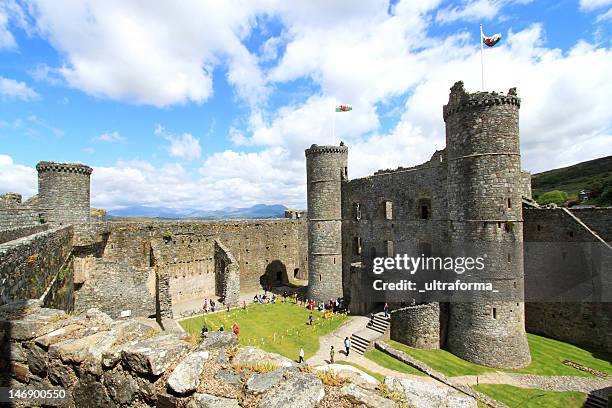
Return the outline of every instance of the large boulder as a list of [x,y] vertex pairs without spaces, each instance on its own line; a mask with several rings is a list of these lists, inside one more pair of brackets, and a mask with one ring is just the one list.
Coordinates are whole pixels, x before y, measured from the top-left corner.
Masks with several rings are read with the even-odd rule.
[[477,408],[477,403],[475,399],[460,392],[450,387],[414,379],[406,378],[400,378],[388,376],[384,379],[389,391],[398,393],[403,396],[408,404],[417,408]]
[[132,377],[122,372],[116,371],[118,372],[105,372],[103,375],[103,380],[109,394],[113,401],[120,405],[130,403],[132,400],[139,387],[137,381]]
[[268,390],[272,387],[279,383],[283,380],[286,369],[281,368],[268,373],[256,374],[252,375],[246,382],[245,387],[248,392],[255,394],[260,394]]
[[260,402],[258,407],[263,408],[291,408],[295,407],[306,408],[314,408],[318,402],[322,400],[325,395],[322,381],[316,375],[308,373],[297,373],[277,387],[269,391]]
[[189,354],[183,360],[173,371],[168,380],[168,385],[175,393],[182,394],[189,393],[195,391],[200,383],[200,379],[205,363],[209,358],[209,352],[205,351],[197,351]]
[[171,366],[186,354],[190,349],[190,345],[179,339],[174,335],[162,334],[131,343],[124,347],[122,351],[122,359],[125,366],[132,371],[139,374],[158,376],[162,374]]
[[270,366],[270,368],[292,367],[297,365],[296,363],[289,359],[276,353],[270,353],[253,346],[240,347],[232,360],[232,365],[237,368],[241,368],[244,367],[249,368],[261,366]]
[[362,388],[353,383],[348,383],[340,389],[340,393],[344,396],[356,406],[365,406],[369,408],[397,408],[398,404],[391,400],[381,396],[372,390]]
[[187,408],[241,408],[241,407],[237,399],[233,399],[215,396],[210,394],[200,393],[195,393],[187,404]]
[[238,344],[238,339],[236,335],[232,332],[222,332],[217,331],[213,332],[208,332],[203,335],[202,340],[198,347],[200,351],[216,349],[224,347],[233,346]]
[[339,364],[327,364],[315,367],[315,371],[322,372],[332,371],[340,377],[347,379],[351,382],[356,384],[363,388],[374,389],[379,385],[379,381],[375,378],[354,366]]

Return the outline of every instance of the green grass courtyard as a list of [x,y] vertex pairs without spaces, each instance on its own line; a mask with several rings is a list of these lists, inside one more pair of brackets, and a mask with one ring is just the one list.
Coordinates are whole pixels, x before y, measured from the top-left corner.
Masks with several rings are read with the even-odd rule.
[[582,408],[586,399],[586,394],[579,392],[558,392],[521,388],[508,385],[490,384],[473,385],[474,389],[487,395],[511,407],[530,408]]
[[332,332],[348,319],[347,315],[334,314],[332,318],[326,319],[323,314],[315,310],[313,314],[313,326],[308,325],[309,310],[292,303],[278,303],[276,304],[252,304],[245,309],[239,308],[233,309],[229,312],[220,312],[187,319],[180,321],[181,326],[190,334],[199,336],[201,329],[205,324],[211,332],[217,330],[222,324],[225,330],[231,330],[234,322],[238,323],[240,330],[240,345],[254,345],[266,351],[278,353],[296,361],[301,347],[304,349],[306,360],[319,350],[319,337]]
[[448,376],[475,375],[491,372],[500,371],[551,376],[552,375],[563,375],[593,377],[589,373],[564,365],[562,360],[569,360],[608,374],[612,374],[612,356],[604,353],[597,353],[566,343],[533,334],[528,334],[528,341],[532,357],[532,363],[526,368],[515,370],[502,370],[481,366],[464,360],[444,350],[424,350],[412,348],[395,341],[389,341],[390,345],[424,362],[434,369]]

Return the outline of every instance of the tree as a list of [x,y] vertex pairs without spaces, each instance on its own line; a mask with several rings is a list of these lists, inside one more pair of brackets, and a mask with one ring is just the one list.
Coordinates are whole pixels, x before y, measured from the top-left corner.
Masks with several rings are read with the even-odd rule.
[[568,198],[568,194],[566,192],[557,190],[553,190],[542,194],[538,197],[537,202],[542,205],[553,203],[558,205],[562,205],[566,202]]

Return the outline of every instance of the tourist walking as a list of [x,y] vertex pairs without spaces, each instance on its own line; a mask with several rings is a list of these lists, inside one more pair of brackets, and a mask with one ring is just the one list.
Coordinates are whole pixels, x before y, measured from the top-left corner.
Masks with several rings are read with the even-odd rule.
[[346,356],[349,356],[350,349],[351,345],[351,341],[350,341],[349,337],[345,337],[344,341],[344,345],[346,352]]
[[313,315],[312,311],[310,311],[309,316],[309,325],[313,326],[312,325],[313,319]]
[[300,348],[299,357],[299,361],[297,362],[302,363],[304,362],[304,352],[303,348]]
[[335,350],[333,344],[330,349],[330,364],[334,364],[334,360]]
[[388,303],[385,303],[384,308],[384,317],[387,318],[389,317],[389,308]]
[[205,297],[204,302],[203,308],[205,313],[206,315],[209,311],[209,302],[208,298],[206,298]]

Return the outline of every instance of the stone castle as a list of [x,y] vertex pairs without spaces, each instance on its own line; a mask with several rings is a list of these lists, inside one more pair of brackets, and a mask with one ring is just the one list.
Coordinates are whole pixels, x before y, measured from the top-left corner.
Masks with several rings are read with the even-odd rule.
[[[519,115],[520,100],[512,88],[505,95],[492,92],[467,93],[460,81],[453,86],[442,116],[446,124],[446,149],[435,152],[429,161],[414,167],[380,171],[363,178],[349,180],[347,164],[348,146],[312,146],[306,150],[307,178],[307,214],[290,210],[284,219],[207,221],[197,220],[114,220],[90,216],[90,167],[81,164],[44,162],[38,163],[39,194],[22,203],[19,195],[11,192],[0,197],[0,305],[16,299],[40,299],[48,306],[76,312],[96,307],[115,318],[134,316],[169,318],[200,312],[203,298],[218,298],[224,303],[237,304],[240,294],[255,293],[268,284],[279,287],[293,281],[308,281],[308,297],[323,301],[344,296],[352,313],[366,314],[388,302],[393,306],[390,337],[414,347],[445,348],[466,360],[493,367],[523,367],[530,362],[525,330],[607,351],[612,350],[612,312],[610,294],[612,209],[571,209],[538,206],[531,200],[530,175],[520,168]],[[529,302],[475,300],[471,302],[427,303],[405,306],[405,298],[371,299],[371,277],[367,271],[374,257],[403,253],[453,256],[465,242],[492,255],[492,280],[517,297],[529,289],[530,276],[550,283],[567,274],[568,291],[579,285],[590,288],[581,301]],[[562,267],[550,267],[566,255],[560,243],[591,243]]]

